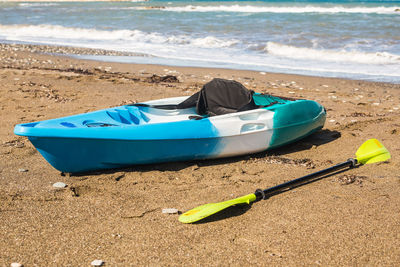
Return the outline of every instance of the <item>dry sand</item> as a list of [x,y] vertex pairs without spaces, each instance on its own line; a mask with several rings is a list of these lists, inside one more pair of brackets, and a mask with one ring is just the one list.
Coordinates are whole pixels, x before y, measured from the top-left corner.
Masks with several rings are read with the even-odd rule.
[[[9,266],[13,261],[29,266],[89,266],[94,259],[102,259],[106,266],[178,266],[182,265],[197,266],[287,265],[360,266],[398,266],[400,262],[400,85],[382,83],[219,69],[185,68],[148,65],[122,64],[79,60],[68,57],[40,54],[47,48],[30,46],[0,45],[0,58],[0,266]],[[233,79],[258,92],[267,92],[278,95],[316,100],[326,107],[329,114],[324,129],[297,143],[275,150],[248,156],[224,159],[139,166],[74,176],[63,176],[46,162],[26,138],[13,135],[13,129],[16,124],[81,113],[138,101],[193,94],[214,77]],[[162,208],[176,208],[183,211],[205,203],[222,201],[253,192],[256,188],[265,188],[332,165],[353,156],[359,145],[369,138],[379,138],[391,152],[393,158],[389,162],[364,166],[288,191],[252,205],[250,209],[240,208],[232,209],[203,224],[186,225],[178,222],[178,215],[162,214]],[[155,82],[148,77],[154,76],[175,75],[180,82]],[[55,190],[51,185],[56,182],[65,182],[69,187]]]

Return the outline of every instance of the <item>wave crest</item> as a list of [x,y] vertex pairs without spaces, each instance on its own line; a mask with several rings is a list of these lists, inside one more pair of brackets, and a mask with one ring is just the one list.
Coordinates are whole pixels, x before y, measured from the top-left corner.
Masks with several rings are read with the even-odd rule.
[[0,25],[0,36],[6,40],[25,41],[33,40],[34,41],[59,40],[68,43],[68,40],[83,41],[118,41],[126,43],[139,43],[162,44],[187,45],[202,48],[217,48],[230,47],[239,42],[234,39],[229,39],[225,40],[212,36],[193,38],[186,35],[170,35],[166,36],[162,34],[154,32],[149,33],[138,30],[114,30],[110,31],[93,29],[64,27],[56,25]]
[[298,47],[281,44],[273,42],[268,42],[264,50],[269,54],[286,58],[319,60],[337,62],[347,62],[369,64],[400,64],[400,55],[397,55],[385,52],[380,52],[370,53],[358,51],[348,51],[324,50],[309,48]]
[[378,6],[380,7],[361,7],[353,6],[355,7],[336,6],[326,7],[309,5],[305,6],[266,6],[244,5],[230,5],[208,6],[186,5],[188,6],[177,6],[171,7],[167,6],[143,7],[135,7],[132,9],[148,10],[152,10],[156,9],[165,11],[176,12],[229,12],[252,13],[329,13],[333,14],[336,13],[361,13],[392,14],[400,14],[398,6],[390,7]]

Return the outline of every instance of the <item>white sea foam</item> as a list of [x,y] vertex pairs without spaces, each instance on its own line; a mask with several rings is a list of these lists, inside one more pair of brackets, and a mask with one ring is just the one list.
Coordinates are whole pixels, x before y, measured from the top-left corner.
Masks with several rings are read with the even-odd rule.
[[225,40],[210,36],[195,38],[185,35],[164,35],[159,33],[151,32],[149,33],[137,30],[115,30],[111,31],[92,29],[66,27],[55,25],[0,25],[0,39],[19,41],[33,41],[42,42],[59,40],[61,42],[68,44],[69,40],[81,41],[85,42],[90,41],[101,41],[106,42],[115,41],[129,43],[171,44],[174,45],[188,45],[193,47],[208,48],[220,48],[234,46],[238,41],[234,39],[229,39]]
[[264,50],[269,54],[282,57],[296,59],[319,60],[335,62],[346,62],[368,64],[400,64],[400,55],[397,55],[385,52],[380,52],[370,53],[358,51],[344,51],[330,50],[310,48],[298,47],[281,44],[273,42],[268,42]]
[[[326,7],[309,5],[305,6],[267,6],[245,5],[227,5],[211,6],[189,5],[185,6],[161,7],[154,7],[150,9],[158,9],[166,11],[181,12],[230,12],[253,13],[333,13],[365,13],[388,14],[400,14],[400,13],[395,10],[400,9],[400,6],[390,7],[386,7],[382,6],[378,7],[356,7],[334,6]],[[149,7],[131,7],[134,9],[149,9]]]
[[18,6],[23,7],[41,7],[52,6],[56,6],[60,4],[56,3],[49,3],[43,2],[45,3],[41,2],[34,2],[32,3],[19,3]]

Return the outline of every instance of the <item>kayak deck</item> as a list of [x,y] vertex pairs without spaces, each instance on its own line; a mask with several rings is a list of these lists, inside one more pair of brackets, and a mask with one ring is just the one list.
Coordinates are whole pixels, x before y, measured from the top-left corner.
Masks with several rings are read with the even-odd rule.
[[[121,126],[131,126],[149,124],[174,122],[192,119],[197,119],[206,118],[198,115],[195,108],[179,109],[167,110],[132,104],[93,112],[44,121],[24,124],[20,124],[25,127],[38,128],[59,128],[63,129],[80,128],[106,127]],[[274,96],[255,94],[253,97],[257,105],[264,106],[266,110],[271,109],[273,105],[284,104],[292,100],[285,99]],[[186,99],[188,97],[178,97],[172,98],[145,102],[143,104],[150,104],[165,105],[178,103]]]

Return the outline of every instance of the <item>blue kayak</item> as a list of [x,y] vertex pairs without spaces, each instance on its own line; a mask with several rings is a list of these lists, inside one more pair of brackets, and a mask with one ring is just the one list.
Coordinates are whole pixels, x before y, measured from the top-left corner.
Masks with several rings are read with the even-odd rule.
[[309,100],[290,100],[274,96],[258,94],[253,95],[254,102],[264,107],[255,109],[215,116],[199,116],[194,107],[181,109],[161,109],[153,106],[160,105],[174,105],[183,101],[189,97],[178,97],[150,101],[135,105],[127,105],[71,116],[42,121],[15,125],[14,134],[28,137],[31,142],[40,153],[53,167],[62,172],[73,173],[103,169],[116,168],[137,164],[147,164],[172,161],[191,160],[234,156],[258,152],[277,147],[296,141],[322,128],[325,122],[326,114],[325,109],[319,103]]

